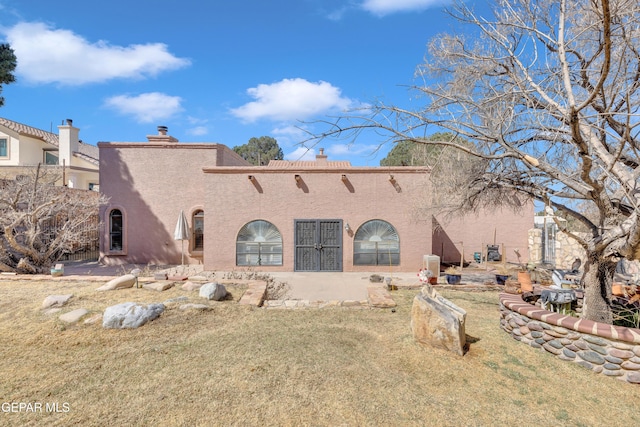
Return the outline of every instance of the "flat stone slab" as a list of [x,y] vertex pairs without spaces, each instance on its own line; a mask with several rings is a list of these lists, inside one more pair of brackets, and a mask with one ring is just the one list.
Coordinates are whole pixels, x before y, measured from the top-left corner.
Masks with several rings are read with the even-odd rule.
[[64,314],[60,316],[59,317],[60,320],[66,323],[74,323],[78,322],[81,318],[87,314],[88,314],[88,310],[84,309],[85,308],[80,308]]
[[378,286],[371,286],[367,288],[369,306],[377,308],[393,308],[397,305],[388,291],[382,287]]
[[163,302],[164,305],[168,305],[178,303],[184,303],[189,300],[189,297],[185,296],[180,296],[178,297],[169,299]]
[[193,291],[198,290],[205,284],[203,283],[195,283],[190,280],[189,280],[182,285],[182,289],[188,291]]
[[248,288],[240,299],[239,304],[244,305],[251,305],[259,307],[262,305],[266,296],[267,283],[264,281],[256,281],[248,284]]
[[180,310],[191,310],[204,311],[208,311],[213,309],[213,307],[204,304],[188,303],[189,304],[184,304],[179,307]]
[[164,291],[173,287],[175,283],[171,282],[153,282],[155,283],[151,283],[145,284],[144,283],[143,288],[150,290],[159,291]]
[[102,320],[102,314],[100,313],[98,313],[94,315],[86,319],[85,319],[83,323],[88,325],[97,323]]
[[130,288],[134,286],[136,282],[136,277],[131,274],[127,274],[122,276],[114,278],[102,286],[96,289],[96,291],[105,291],[121,289],[126,288]]
[[459,355],[464,356],[466,340],[465,328],[466,311],[439,295],[431,285],[425,284],[421,291],[414,299],[411,312],[411,329],[415,339],[421,344],[450,351]]
[[66,304],[73,296],[71,293],[66,295],[51,295],[46,297],[42,305],[42,309],[45,309],[53,307],[60,307]]

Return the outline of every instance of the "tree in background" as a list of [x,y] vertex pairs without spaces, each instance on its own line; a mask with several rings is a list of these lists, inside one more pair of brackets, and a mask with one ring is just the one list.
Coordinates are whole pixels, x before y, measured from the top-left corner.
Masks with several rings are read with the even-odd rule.
[[71,189],[64,187],[56,187],[55,183],[61,179],[61,171],[57,168],[42,168],[38,165],[15,179],[0,179],[0,271],[12,271],[29,274],[38,273],[48,273],[50,268],[66,253],[71,253],[84,247],[92,242],[92,233],[88,232],[87,225],[95,222],[100,204],[105,202],[105,198],[96,192]]
[[[2,92],[2,85],[11,83],[15,82],[15,78],[13,74],[15,69],[17,65],[17,60],[13,50],[9,44],[4,43],[0,45],[0,95]],[[4,97],[0,96],[0,107],[4,105]]]
[[389,152],[386,157],[380,160],[380,166],[418,166],[418,165],[414,156],[414,152],[418,146],[413,141],[407,140],[402,140],[397,142]]
[[[462,1],[455,3],[448,13],[459,23],[456,33],[439,35],[430,42],[428,56],[418,70],[420,81],[414,88],[425,102],[423,106],[412,110],[380,102],[329,123],[330,127],[315,139],[339,136],[354,139],[369,129],[391,141],[411,141],[417,144],[450,147],[479,159],[472,170],[439,183],[439,190],[449,194],[460,214],[484,207],[507,206],[517,208],[523,197],[539,200],[556,211],[581,223],[588,231],[586,237],[568,232],[587,251],[584,263],[585,307],[582,315],[589,320],[612,323],[611,287],[617,262],[621,259],[640,260],[640,136],[638,132],[640,107],[640,5],[637,0],[496,0],[490,16],[479,16]],[[471,142],[471,146],[454,141],[430,141],[423,138],[431,129],[448,131]]]
[[[445,151],[445,147],[437,145],[423,144],[417,144],[411,140],[401,140],[396,143],[385,158],[380,161],[380,166],[435,166],[438,162]],[[448,132],[438,132],[431,135],[424,140],[429,141],[457,141],[461,143],[467,143],[461,138],[456,138],[456,136]]]
[[250,163],[257,166],[267,165],[270,160],[283,160],[283,151],[279,146],[276,139],[268,136],[262,136],[258,138],[252,137],[247,144],[233,147],[234,151]]

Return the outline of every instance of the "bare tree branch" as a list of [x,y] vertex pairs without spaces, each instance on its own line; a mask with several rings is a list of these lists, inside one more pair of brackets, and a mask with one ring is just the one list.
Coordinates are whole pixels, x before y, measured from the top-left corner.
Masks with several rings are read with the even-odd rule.
[[[310,138],[308,142],[317,142],[325,138],[374,139],[382,144],[404,141],[445,148],[430,174],[442,193],[432,201],[462,214],[486,206],[509,206],[517,210],[523,197],[538,200],[582,224],[588,232],[587,237],[573,236],[586,250],[585,275],[587,302],[585,316],[592,320],[611,322],[610,289],[615,264],[621,257],[640,260],[640,187],[640,149],[638,140],[640,121],[640,6],[636,0],[496,0],[492,16],[479,16],[462,1],[457,2],[447,13],[467,30],[439,35],[429,42],[429,54],[415,72],[418,83],[412,88],[423,104],[411,109],[378,101],[367,108],[324,122],[325,131]],[[455,139],[435,140],[429,138],[434,132],[451,132]]]
[[60,177],[60,172],[55,168],[42,168],[38,166],[16,179],[0,179],[0,268],[27,273],[44,273],[63,255],[77,250],[90,243],[87,226],[94,223],[97,228],[98,205],[105,202],[104,197],[94,192],[53,186]]

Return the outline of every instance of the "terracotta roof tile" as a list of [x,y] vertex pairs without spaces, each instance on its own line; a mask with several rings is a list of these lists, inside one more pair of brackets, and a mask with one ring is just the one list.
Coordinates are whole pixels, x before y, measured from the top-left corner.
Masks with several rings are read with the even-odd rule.
[[[0,117],[0,125],[4,126],[18,133],[40,139],[54,146],[59,147],[59,139],[57,134],[52,133]],[[73,153],[76,156],[96,165],[99,165],[99,152],[98,147],[81,142],[79,142],[78,151]]]
[[18,133],[38,138],[44,140],[44,141],[58,147],[58,135],[39,129],[16,122],[4,118],[0,118],[0,124]]

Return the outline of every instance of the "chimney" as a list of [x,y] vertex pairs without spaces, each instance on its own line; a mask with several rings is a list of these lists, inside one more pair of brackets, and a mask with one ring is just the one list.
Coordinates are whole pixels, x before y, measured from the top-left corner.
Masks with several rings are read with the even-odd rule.
[[65,164],[69,167],[72,163],[73,152],[78,152],[79,140],[79,129],[73,126],[73,121],[70,119],[66,119],[66,124],[58,126],[59,131],[59,135],[58,139],[59,143],[58,151],[59,161],[59,165]]
[[179,140],[167,134],[168,130],[168,126],[157,126],[158,134],[156,135],[147,135],[148,142],[153,143],[175,143],[179,142]]
[[324,155],[324,148],[319,148],[319,154],[316,155],[316,162],[321,163],[326,163],[327,161],[327,155]]

